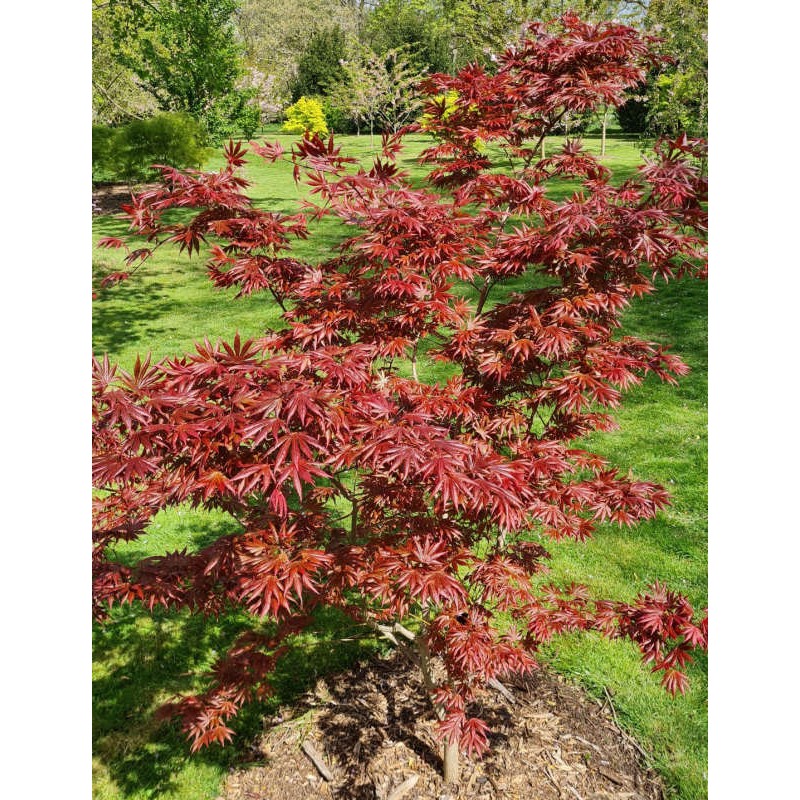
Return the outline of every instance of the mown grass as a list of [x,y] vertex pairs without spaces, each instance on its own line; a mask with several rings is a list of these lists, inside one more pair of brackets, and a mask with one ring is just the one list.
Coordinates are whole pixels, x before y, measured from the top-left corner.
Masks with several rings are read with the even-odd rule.
[[[672,345],[693,370],[676,389],[652,379],[630,393],[616,416],[622,430],[592,437],[591,445],[621,467],[633,466],[637,478],[662,483],[672,494],[672,506],[652,520],[627,530],[605,525],[586,545],[553,545],[553,577],[560,581],[579,580],[606,597],[630,599],[658,579],[687,595],[696,608],[707,606],[707,383],[706,284],[689,280],[663,286],[655,296],[637,302],[625,318],[625,331]],[[659,771],[681,800],[700,800],[707,797],[707,661],[703,655],[688,669],[692,687],[686,696],[671,699],[642,664],[636,650],[630,643],[605,641],[590,637],[564,637],[548,650],[548,660],[558,670],[580,681],[599,697],[607,686],[621,721],[652,756]]]
[[[210,623],[184,614],[148,613],[126,607],[114,610],[110,624],[94,627],[94,755],[95,795],[98,799],[213,798],[226,768],[245,754],[247,741],[260,730],[263,718],[313,685],[318,675],[346,667],[376,651],[377,645],[335,612],[320,613],[312,630],[297,638],[297,648],[281,662],[275,677],[276,697],[250,709],[236,721],[237,743],[232,747],[208,750],[192,756],[176,728],[154,721],[153,710],[173,694],[201,688],[193,676],[248,623],[240,613]],[[673,505],[653,521],[626,530],[604,525],[588,544],[553,544],[552,576],[557,581],[580,580],[608,598],[630,599],[657,579],[668,583],[701,607],[707,603],[706,430],[707,363],[706,284],[680,280],[661,287],[656,295],[637,301],[625,316],[625,332],[671,345],[693,369],[677,389],[651,379],[629,393],[616,415],[622,430],[592,437],[588,444],[641,479],[662,483],[673,495]],[[197,339],[257,335],[266,327],[281,324],[274,303],[262,296],[233,300],[234,291],[215,291],[205,277],[202,254],[190,260],[164,248],[130,281],[102,292],[94,304],[94,349],[129,367],[137,355],[150,351],[156,359],[186,352]],[[609,690],[620,720],[650,754],[675,798],[698,800],[707,796],[707,671],[704,657],[690,668],[692,687],[685,697],[670,700],[629,643],[604,641],[590,635],[557,639],[543,655],[552,666],[600,697]],[[127,560],[184,547],[195,549],[236,527],[225,515],[178,508],[161,513],[141,540],[118,549],[118,558]],[[290,166],[251,162],[245,168],[253,197],[264,207],[291,213],[304,193],[293,183]],[[346,231],[335,222],[324,221],[309,242],[298,242],[297,257],[318,261],[331,253]],[[635,144],[613,137],[608,141],[606,161],[619,179],[634,171],[642,156]],[[105,215],[94,219],[94,237],[123,234],[126,224]],[[368,158],[370,137],[341,137],[346,153]],[[425,141],[413,138],[402,165],[420,182],[424,174],[413,158]],[[117,253],[95,249],[97,275],[119,268]],[[505,286],[503,292],[521,288],[527,282],[523,276]],[[422,373],[430,380],[439,377],[431,364]],[[598,139],[589,139],[588,147],[598,153]],[[269,139],[280,138],[287,147],[292,138],[271,134]],[[207,166],[214,168],[223,163],[217,155]],[[556,190],[563,195],[572,188],[566,183]]]
[[[93,304],[93,345],[96,353],[107,353],[122,364],[132,364],[137,354],[149,352],[157,359],[191,350],[196,339],[229,337],[237,330],[244,336],[258,335],[267,327],[279,324],[280,310],[267,294],[233,300],[236,290],[215,290],[206,278],[203,253],[190,258],[165,245],[139,269],[134,280],[101,291]],[[294,213],[300,200],[307,195],[305,189],[294,184],[291,164],[281,161],[273,165],[253,156],[242,172],[251,183],[248,192],[259,206],[270,210]],[[331,255],[348,229],[336,220],[326,218],[312,226],[313,235],[309,240],[296,242],[292,251],[297,258],[318,262]],[[632,174],[640,160],[637,148],[627,141],[609,139],[606,161],[613,165],[615,174],[621,178]],[[422,184],[426,170],[416,162],[416,156],[429,142],[422,135],[407,138],[408,150],[399,162],[416,183]],[[93,218],[93,241],[108,236],[125,236],[127,221],[108,215]],[[94,249],[93,273],[96,279],[121,268],[120,251]],[[341,137],[344,152],[368,164],[373,150],[369,136]],[[272,133],[269,140],[279,140],[288,150],[296,137]],[[554,197],[566,195],[575,186],[564,180],[553,193]],[[217,170],[224,162],[217,154],[208,161],[207,168]],[[520,278],[505,287],[509,291],[524,285],[526,278]],[[599,145],[593,140],[588,140],[589,149],[599,152]],[[559,140],[555,139],[547,144],[550,152]],[[380,138],[375,137],[374,148],[380,148]]]

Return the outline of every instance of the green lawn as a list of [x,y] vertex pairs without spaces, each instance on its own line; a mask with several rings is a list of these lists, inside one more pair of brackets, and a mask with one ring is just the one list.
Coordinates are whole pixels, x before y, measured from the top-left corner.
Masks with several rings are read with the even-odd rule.
[[[275,680],[277,695],[270,703],[249,709],[237,722],[237,745],[188,757],[188,749],[176,730],[153,721],[152,711],[172,694],[197,688],[191,677],[247,623],[242,614],[210,625],[184,614],[148,614],[127,607],[115,610],[112,624],[94,629],[94,751],[95,797],[110,798],[213,798],[225,769],[245,752],[247,738],[261,729],[261,718],[313,684],[318,673],[343,668],[376,650],[375,642],[361,638],[334,612],[320,613],[314,630],[300,637],[296,651],[282,662]],[[659,517],[632,530],[604,526],[590,543],[553,545],[553,579],[580,580],[610,598],[630,599],[657,578],[686,594],[700,608],[707,603],[706,422],[707,373],[706,284],[682,280],[661,287],[655,296],[638,301],[625,317],[625,331],[671,345],[693,369],[676,390],[653,379],[631,392],[617,416],[622,430],[593,437],[592,446],[625,469],[632,465],[637,477],[662,483],[673,495],[673,506]],[[138,352],[160,358],[185,352],[197,339],[255,335],[279,322],[275,304],[264,296],[233,300],[234,291],[216,291],[205,278],[203,256],[191,259],[163,249],[132,280],[102,292],[94,304],[94,349],[130,367]],[[707,797],[707,670],[705,658],[692,665],[690,693],[672,701],[640,660],[632,644],[579,636],[559,638],[544,655],[553,666],[600,696],[608,688],[620,720],[648,752],[676,798],[696,800]],[[181,547],[197,548],[229,530],[234,523],[223,515],[173,509],[158,516],[144,538],[118,550],[119,558],[132,559]],[[263,207],[291,212],[302,193],[293,183],[290,166],[252,162],[245,167],[252,195]],[[344,232],[336,222],[325,221],[309,242],[299,242],[294,252],[310,260],[326,258]],[[634,170],[641,157],[637,145],[611,137],[605,161],[620,178]],[[94,218],[94,237],[124,234],[125,223],[107,216]],[[95,272],[101,275],[120,266],[118,252],[95,249]],[[368,158],[370,137],[340,137],[346,153]],[[424,173],[411,156],[422,148],[424,139],[412,137],[404,166],[420,181]],[[588,147],[598,153],[600,141],[588,139]],[[223,163],[218,156],[207,165],[213,169]],[[288,146],[293,138],[271,134]]]

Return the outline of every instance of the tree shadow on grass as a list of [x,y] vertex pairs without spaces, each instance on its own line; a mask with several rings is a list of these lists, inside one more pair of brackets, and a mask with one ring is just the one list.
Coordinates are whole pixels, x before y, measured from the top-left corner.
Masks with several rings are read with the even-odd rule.
[[351,621],[335,610],[318,609],[311,629],[297,638],[294,648],[279,662],[271,682],[275,694],[265,702],[247,705],[231,724],[235,734],[234,743],[223,748],[215,746],[190,755],[188,742],[180,733],[178,723],[157,721],[154,710],[174,696],[203,690],[204,685],[193,676],[206,671],[217,654],[224,653],[238,635],[253,624],[244,613],[233,612],[216,620],[158,609],[151,614],[137,606],[116,608],[109,623],[93,626],[93,640],[96,676],[93,687],[93,752],[123,797],[159,797],[177,788],[181,775],[192,762],[222,773],[233,764],[248,760],[251,746],[263,729],[263,719],[309,690],[321,675],[346,668],[375,652],[374,639],[359,639]]
[[[224,654],[239,634],[255,626],[267,631],[273,627],[235,609],[217,619],[157,608],[151,613],[137,604],[112,609],[110,621],[93,627],[94,676],[93,695],[93,741],[95,758],[102,774],[106,774],[123,797],[160,797],[201,774],[208,783],[232,764],[247,758],[249,744],[262,732],[264,717],[310,689],[322,674],[347,668],[358,659],[374,652],[373,640],[358,638],[365,632],[338,611],[317,609],[310,629],[296,637],[289,653],[279,661],[271,682],[275,695],[265,702],[247,705],[231,724],[237,735],[233,744],[223,748],[216,746],[192,755],[177,722],[162,722],[155,717],[156,708],[174,697],[203,691],[207,685],[204,675],[218,655]],[[201,515],[175,507],[156,517],[142,540],[118,544],[110,557],[131,566],[142,558],[185,548],[194,552],[239,529],[239,524],[227,516]]]
[[292,213],[287,211],[287,206],[291,206],[298,203],[301,198],[298,196],[292,196],[288,194],[283,195],[267,196],[259,197],[254,195],[248,196],[255,207],[268,212],[275,212],[283,214]]
[[[172,306],[166,286],[158,280],[140,281],[126,281],[117,286],[100,287],[100,283],[105,276],[114,271],[129,271],[123,260],[124,252],[119,250],[95,251],[92,267],[92,284],[96,291],[92,306],[92,320],[93,348],[96,353],[115,352],[130,343],[145,339],[150,330],[147,324],[162,317]],[[104,216],[96,219],[94,223],[94,231],[104,236],[126,237],[127,223],[114,217]]]
[[707,363],[707,348],[708,282],[687,276],[679,280],[672,280],[666,283],[657,279],[655,294],[635,300],[630,310],[625,313],[624,322],[626,332],[645,337],[652,337],[663,343],[674,345],[677,352],[703,368]]
[[[154,718],[154,710],[173,695],[195,691],[199,688],[193,680],[193,672],[206,669],[209,650],[222,651],[244,627],[243,620],[234,616],[213,621],[200,617],[157,610],[151,615],[140,609],[127,607],[117,611],[109,623],[93,626],[94,657],[102,675],[95,678],[93,688],[93,748],[96,757],[106,769],[123,796],[157,797],[176,787],[175,777],[186,767],[190,749],[175,723],[164,723]],[[234,751],[215,748],[202,751],[190,757],[203,764],[216,765],[221,771],[235,755]]]
[[[169,294],[162,283],[151,281],[145,285],[131,282],[123,284],[120,290],[125,292],[124,304],[114,296],[113,291],[106,293],[102,290],[94,300],[92,306],[93,348],[96,353],[117,352],[128,345],[139,341],[146,342],[148,334],[154,332],[148,324],[164,317],[174,305],[168,298]],[[101,274],[107,274],[107,270],[103,269]]]
[[[144,558],[184,549],[191,553],[197,552],[222,537],[240,531],[242,526],[230,516],[211,518],[196,509],[190,509],[185,506],[171,508],[156,515],[145,534],[146,539],[138,538],[128,542],[118,542],[107,550],[109,559],[131,567]],[[171,518],[168,524],[168,531],[161,535],[154,527],[168,512]],[[181,514],[180,508],[186,508],[186,516],[175,516]]]
[[688,375],[679,377],[677,387],[664,383],[654,374],[647,375],[642,385],[627,392],[624,401],[624,413],[631,413],[650,404],[673,406],[688,402],[699,403],[703,408],[707,404],[708,388],[708,341],[707,312],[708,286],[706,281],[690,277],[665,283],[658,280],[654,294],[636,299],[623,318],[623,334],[637,337],[666,346],[669,353],[678,356],[690,369]]

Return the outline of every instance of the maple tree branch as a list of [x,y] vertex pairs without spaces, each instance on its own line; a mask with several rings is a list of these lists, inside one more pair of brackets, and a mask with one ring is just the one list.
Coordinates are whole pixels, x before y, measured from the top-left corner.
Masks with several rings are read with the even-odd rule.
[[356,489],[354,485],[353,492],[349,491],[337,476],[330,476],[330,480],[333,485],[340,490],[340,491],[351,503],[355,504],[359,501],[357,497],[354,493]]
[[525,170],[529,167],[532,160],[536,152],[541,146],[547,135],[551,133],[556,124],[561,120],[566,113],[568,109],[564,108],[561,113],[551,120],[548,126],[546,126],[539,138],[533,146],[531,154],[525,157]]
[[483,287],[481,289],[478,301],[477,314],[481,314],[490,291],[496,283],[491,278],[487,278],[484,283]]
[[350,530],[350,538],[351,542],[355,542],[356,538],[358,515],[359,508],[358,505],[358,501],[354,499],[352,502],[351,523]]
[[500,145],[500,148],[503,152],[508,160],[509,166],[513,175],[517,175],[520,174],[516,171],[510,151],[506,145]]
[[446,715],[445,709],[439,704],[434,701],[436,686],[433,679],[430,667],[430,652],[424,637],[419,637],[416,641],[416,648],[419,655],[418,663],[429,698],[438,719],[443,720]]
[[[427,694],[438,720],[444,719],[446,715],[445,709],[439,704],[435,702],[436,685],[433,679],[430,667],[431,655],[424,636],[417,636],[398,622],[394,622],[391,626],[374,622],[370,624],[383,636],[390,641],[420,669]],[[398,636],[404,637],[408,642],[401,641]]]
[[272,285],[270,283],[269,288],[270,292],[275,300],[282,310],[283,312],[287,312],[287,308],[284,304],[282,298],[276,292]]

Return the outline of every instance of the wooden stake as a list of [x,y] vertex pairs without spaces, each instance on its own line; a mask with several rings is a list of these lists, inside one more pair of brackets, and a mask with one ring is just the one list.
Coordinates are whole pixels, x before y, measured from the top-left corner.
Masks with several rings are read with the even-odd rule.
[[401,800],[417,783],[419,779],[419,775],[412,775],[398,786],[388,795],[387,800]]
[[494,678],[487,680],[488,685],[495,689],[513,705],[516,701],[514,695],[498,680]]
[[331,782],[334,778],[333,774],[324,761],[321,755],[316,749],[310,741],[307,740],[302,743],[301,748],[325,780]]

